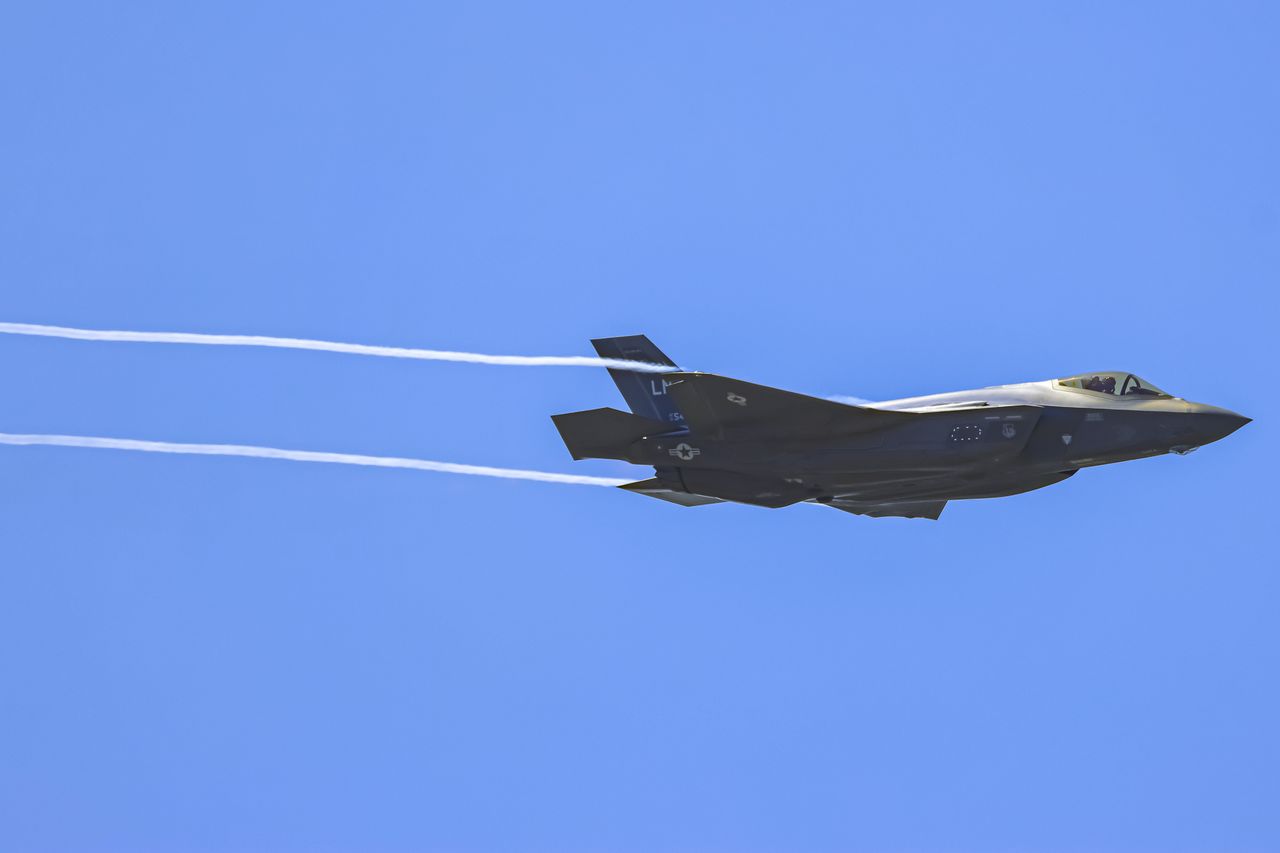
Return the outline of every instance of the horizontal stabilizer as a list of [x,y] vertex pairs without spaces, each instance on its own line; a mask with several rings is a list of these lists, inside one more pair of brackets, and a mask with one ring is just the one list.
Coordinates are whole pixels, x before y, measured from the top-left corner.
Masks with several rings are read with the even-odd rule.
[[619,487],[623,489],[674,503],[685,506],[697,506],[725,502],[719,498],[673,490],[661,480],[654,478],[652,479],[625,484]]
[[552,419],[574,460],[593,458],[626,459],[629,446],[644,436],[661,434],[672,431],[673,425],[609,408],[601,408],[592,410],[556,415]]
[[699,436],[740,439],[781,437],[794,438],[828,437],[868,432],[907,422],[920,416],[912,413],[881,410],[840,403],[711,374],[683,372],[673,372],[664,376],[668,395],[674,399],[691,431]]
[[887,517],[923,518],[937,520],[948,502],[944,500],[883,503],[844,501],[837,499],[826,505],[846,512],[878,518]]

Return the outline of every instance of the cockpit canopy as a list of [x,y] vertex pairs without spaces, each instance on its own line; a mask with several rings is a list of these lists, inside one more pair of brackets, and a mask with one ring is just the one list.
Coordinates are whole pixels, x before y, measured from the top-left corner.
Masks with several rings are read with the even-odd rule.
[[1058,386],[1066,388],[1132,398],[1145,397],[1167,397],[1171,395],[1131,373],[1109,372],[1100,372],[1075,376],[1056,380]]

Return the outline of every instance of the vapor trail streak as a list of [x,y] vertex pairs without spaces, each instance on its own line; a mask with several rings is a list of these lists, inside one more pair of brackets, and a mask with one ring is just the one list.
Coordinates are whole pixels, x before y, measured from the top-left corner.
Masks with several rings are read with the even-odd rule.
[[178,443],[86,436],[0,433],[0,445],[30,446],[34,445],[138,451],[160,453],[247,457],[406,469],[576,485],[618,486],[630,481],[621,479],[461,464],[419,459],[294,450],[255,446]]
[[636,372],[661,373],[678,369],[668,366],[630,360],[582,356],[536,356],[502,355],[369,345],[317,340],[250,335],[230,335],[172,332],[151,332],[84,329],[34,324],[0,322],[0,333],[94,341],[129,342],[259,347],[323,351],[370,356],[513,366],[578,366],[616,368]]

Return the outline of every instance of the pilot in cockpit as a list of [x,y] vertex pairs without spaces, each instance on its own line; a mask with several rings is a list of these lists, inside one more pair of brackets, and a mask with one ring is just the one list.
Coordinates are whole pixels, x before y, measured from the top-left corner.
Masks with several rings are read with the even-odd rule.
[[1087,390],[1111,394],[1115,393],[1116,378],[1112,376],[1100,377],[1095,375],[1084,382],[1082,387]]

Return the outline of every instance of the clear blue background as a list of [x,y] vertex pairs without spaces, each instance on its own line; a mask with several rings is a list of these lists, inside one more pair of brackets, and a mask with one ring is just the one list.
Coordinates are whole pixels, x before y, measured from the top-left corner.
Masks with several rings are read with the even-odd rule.
[[[950,505],[941,521],[871,520],[818,508],[678,507],[611,490],[344,467],[45,448],[0,448],[0,846],[7,850],[691,850],[1272,850],[1280,848],[1275,462],[1276,269],[1280,259],[1280,17],[1273,3],[1027,4],[915,4],[9,4],[0,27],[0,320],[111,328],[269,334],[505,353],[589,354],[588,337],[646,332],[684,365],[811,393],[886,398],[1106,369],[1130,369],[1185,397],[1242,411],[1257,423],[1200,453],[1103,468],[1025,497]],[[463,367],[312,353],[0,339],[0,430],[269,445],[617,475],[628,465],[571,462],[547,415],[622,402],[602,370]]]

